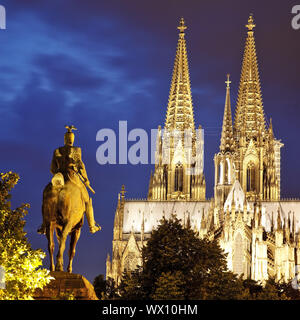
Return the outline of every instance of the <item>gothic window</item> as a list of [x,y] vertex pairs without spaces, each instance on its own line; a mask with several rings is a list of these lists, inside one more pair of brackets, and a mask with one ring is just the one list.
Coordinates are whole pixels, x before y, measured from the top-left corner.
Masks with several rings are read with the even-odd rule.
[[268,193],[267,178],[267,171],[266,166],[264,163],[263,170],[263,194],[265,199],[269,198],[268,197]]
[[[268,264],[272,266],[274,265],[274,254],[271,248],[269,247],[268,246],[267,250]],[[268,269],[268,275],[270,275],[270,271]]]
[[223,175],[224,177],[224,168],[223,163],[222,161],[219,165],[219,172],[218,170],[219,177],[218,182],[219,180],[219,184],[223,184],[224,183],[223,179],[224,181],[223,177],[224,179]]
[[164,165],[164,169],[163,174],[164,178],[165,192],[165,199],[167,199],[168,182],[168,172],[167,165]]
[[195,164],[196,163],[192,164],[191,168],[190,181],[190,197],[192,200],[193,196],[193,189],[195,181]]
[[247,167],[247,192],[250,191],[256,191],[256,185],[255,187],[256,181],[256,173],[255,166],[253,162],[249,162],[248,166]]
[[183,167],[180,163],[176,165],[175,170],[175,191],[183,191]]
[[231,182],[231,171],[230,162],[229,158],[226,158],[225,163],[225,167],[224,182],[226,184],[230,184]]
[[228,182],[228,165],[227,161],[225,161],[224,170],[224,184],[227,184]]
[[137,264],[137,261],[136,256],[133,252],[129,252],[126,257],[124,263],[124,270],[127,271],[132,271],[136,268]]

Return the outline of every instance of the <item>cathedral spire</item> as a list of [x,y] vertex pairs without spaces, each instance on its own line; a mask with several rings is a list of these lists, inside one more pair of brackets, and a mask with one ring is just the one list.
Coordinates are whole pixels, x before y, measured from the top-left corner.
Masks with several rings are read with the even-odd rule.
[[179,32],[179,36],[171,84],[168,103],[165,125],[165,129],[170,130],[177,130],[182,132],[185,129],[195,129],[193,108],[191,92],[189,71],[185,35],[185,29],[187,29],[183,18],[181,18],[178,28]]
[[241,75],[235,117],[234,130],[236,141],[244,134],[247,141],[258,135],[260,128],[264,135],[266,129],[260,82],[257,59],[254,35],[254,31],[253,30],[255,26],[253,16],[254,15],[250,14],[246,28],[248,29],[247,36],[243,58]]
[[203,135],[201,131],[195,131],[194,115],[191,92],[190,80],[185,37],[186,24],[182,17],[178,25],[179,35],[170,90],[164,129],[161,133],[159,128],[155,157],[155,169],[149,189],[148,195],[149,199],[162,200],[200,200],[205,199],[205,180],[202,168],[203,158]]
[[229,80],[230,76],[231,75],[227,74],[227,81],[224,82],[227,84],[226,91],[225,107],[224,109],[223,124],[221,138],[220,150],[223,152],[229,151],[233,151],[234,147],[233,133],[232,120],[231,110],[230,93],[230,85],[231,81]]

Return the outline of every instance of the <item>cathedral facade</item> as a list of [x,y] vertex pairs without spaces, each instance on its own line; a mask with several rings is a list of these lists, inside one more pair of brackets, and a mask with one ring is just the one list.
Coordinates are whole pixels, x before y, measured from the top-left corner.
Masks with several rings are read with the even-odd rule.
[[232,119],[229,75],[227,75],[225,105],[219,151],[214,157],[215,172],[214,187],[214,199],[206,200],[206,188],[203,167],[203,131],[201,126],[195,127],[186,44],[184,19],[180,20],[178,41],[164,129],[159,126],[156,143],[155,168],[150,180],[147,200],[135,200],[125,199],[125,190],[123,185],[119,198],[114,223],[112,257],[108,255],[106,265],[106,277],[112,278],[119,284],[124,270],[132,270],[142,264],[141,253],[142,247],[146,245],[153,229],[157,227],[161,218],[176,214],[184,226],[189,225],[199,236],[218,240],[221,247],[227,255],[228,268],[235,273],[244,277],[263,282],[270,277],[285,281],[295,279],[300,261],[300,241],[298,233],[300,214],[300,201],[280,199],[280,149],[283,145],[280,140],[275,138],[271,119],[267,122],[264,112],[256,52],[254,33],[255,24],[251,14],[246,25],[247,31],[239,88],[233,123]]

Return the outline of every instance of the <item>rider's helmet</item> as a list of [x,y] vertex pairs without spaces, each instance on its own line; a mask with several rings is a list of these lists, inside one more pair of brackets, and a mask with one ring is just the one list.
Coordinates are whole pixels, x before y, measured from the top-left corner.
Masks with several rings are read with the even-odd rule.
[[77,130],[77,128],[76,128],[72,125],[68,126],[67,124],[65,127],[67,130],[67,131],[64,136],[64,144],[68,146],[73,146],[75,137],[74,132],[73,134],[72,130]]

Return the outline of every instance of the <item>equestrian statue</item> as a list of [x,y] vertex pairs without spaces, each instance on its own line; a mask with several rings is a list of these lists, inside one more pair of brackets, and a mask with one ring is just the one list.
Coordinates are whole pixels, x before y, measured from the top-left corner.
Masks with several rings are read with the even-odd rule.
[[[38,233],[46,235],[48,242],[48,247],[50,258],[50,271],[63,271],[63,257],[67,236],[70,235],[70,239],[69,262],[67,271],[72,273],[72,263],[75,253],[76,244],[80,236],[81,229],[84,221],[84,212],[86,215],[89,227],[91,233],[94,233],[102,229],[99,225],[95,223],[92,201],[87,190],[87,188],[93,193],[95,193],[90,184],[81,155],[81,148],[73,146],[75,137],[72,131],[77,129],[73,126],[65,126],[67,130],[64,136],[64,146],[57,148],[54,152],[50,170],[53,175],[51,182],[45,188],[43,192],[43,199],[42,208],[43,222],[41,226],[38,230]],[[53,239],[54,229],[59,244],[59,248],[55,268],[53,259],[54,245],[54,237]]]

